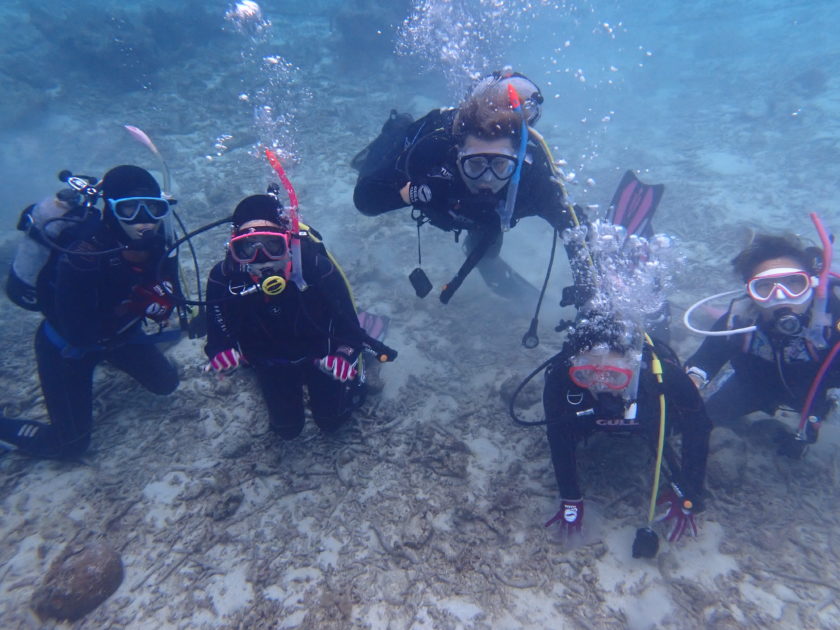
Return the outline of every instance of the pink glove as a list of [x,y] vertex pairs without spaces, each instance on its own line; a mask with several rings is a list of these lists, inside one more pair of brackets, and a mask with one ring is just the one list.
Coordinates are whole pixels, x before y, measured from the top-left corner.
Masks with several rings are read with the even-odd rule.
[[355,362],[352,363],[344,357],[339,355],[327,355],[321,359],[318,363],[319,368],[324,372],[330,375],[335,379],[343,383],[355,378],[357,373],[355,366]]
[[574,500],[561,499],[561,504],[560,509],[545,525],[546,528],[557,522],[560,523],[561,532],[566,535],[581,532],[584,513],[584,503],[582,499]]
[[234,369],[245,362],[245,361],[241,354],[234,348],[230,348],[216,354],[210,361],[209,368],[217,372],[222,372],[229,369]]
[[679,541],[687,530],[691,535],[696,537],[698,532],[694,515],[692,511],[693,506],[692,502],[684,497],[680,498],[676,492],[671,489],[664,494],[657,500],[657,504],[666,506],[666,512],[655,520],[666,522],[672,521],[673,525],[668,537],[668,541],[672,543]]

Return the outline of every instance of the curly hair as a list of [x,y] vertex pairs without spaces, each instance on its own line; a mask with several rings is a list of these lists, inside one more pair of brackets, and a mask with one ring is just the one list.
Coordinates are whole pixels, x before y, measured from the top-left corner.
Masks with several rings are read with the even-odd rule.
[[591,311],[579,315],[573,327],[569,331],[566,341],[567,348],[573,355],[586,351],[599,344],[606,344],[611,350],[621,353],[640,345],[643,332],[640,326],[628,318],[612,312]]
[[475,90],[461,104],[453,122],[453,132],[459,143],[469,134],[483,140],[492,140],[508,137],[512,139],[515,144],[519,142],[522,124],[521,114],[513,110],[510,103],[506,86],[497,82],[489,85],[484,89]]
[[822,264],[823,250],[817,247],[805,245],[797,236],[790,234],[777,235],[762,233],[755,236],[747,247],[742,250],[731,262],[735,271],[746,283],[754,274],[754,270],[763,262],[778,258],[790,258],[799,263],[805,271],[812,275],[818,275]]

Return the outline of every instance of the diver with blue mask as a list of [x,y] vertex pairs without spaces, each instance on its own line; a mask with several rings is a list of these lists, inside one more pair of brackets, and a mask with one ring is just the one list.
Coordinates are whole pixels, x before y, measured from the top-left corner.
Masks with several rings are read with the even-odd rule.
[[686,313],[686,324],[694,331],[708,336],[686,364],[686,369],[696,386],[702,389],[729,361],[734,371],[707,400],[707,410],[715,425],[737,427],[741,418],[752,412],[761,411],[771,414],[780,407],[788,407],[800,413],[799,427],[795,432],[781,431],[777,437],[779,454],[799,459],[817,439],[821,421],[833,404],[826,397],[826,389],[840,386],[840,367],[833,362],[840,338],[836,325],[840,318],[840,302],[836,294],[836,283],[830,271],[831,243],[817,217],[812,215],[823,242],[823,249],[808,247],[795,237],[760,234],[731,262],[745,284],[744,290],[728,292],[736,295],[727,310],[708,331],[695,328],[690,320],[693,311],[712,297],[700,301]]
[[[177,256],[166,256],[167,242],[172,239],[169,221],[173,201],[164,197],[155,178],[147,171],[134,165],[122,165],[109,170],[99,183],[84,185],[87,209],[84,220],[71,216],[71,196],[59,195],[57,200],[45,200],[42,204],[61,205],[67,216],[51,220],[71,223],[57,242],[46,235],[43,240],[51,251],[49,261],[37,270],[13,269],[13,273],[37,279],[37,299],[29,310],[41,310],[45,317],[35,335],[35,346],[39,377],[50,419],[49,423],[0,417],[0,441],[32,456],[68,459],[82,455],[90,445],[93,421],[92,383],[94,370],[103,360],[132,376],[148,390],[159,395],[171,394],[179,384],[177,369],[154,344],[179,338],[180,330],[167,328],[176,305],[172,296],[178,291]],[[12,298],[19,284],[10,277],[8,290]],[[157,329],[153,335],[144,332],[147,325]],[[28,217],[38,213],[38,208],[30,207]],[[100,209],[96,205],[101,197],[104,206]],[[48,224],[41,231],[50,235]]]

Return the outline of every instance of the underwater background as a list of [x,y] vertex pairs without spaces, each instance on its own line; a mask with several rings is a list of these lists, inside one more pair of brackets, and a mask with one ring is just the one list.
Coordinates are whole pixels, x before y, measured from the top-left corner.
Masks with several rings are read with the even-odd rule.
[[[471,276],[449,306],[415,297],[406,276],[416,266],[417,232],[406,210],[368,219],[353,207],[351,158],[376,136],[392,107],[418,117],[435,107],[456,105],[476,78],[508,64],[537,82],[546,98],[538,127],[562,165],[573,201],[603,212],[625,169],[667,187],[653,223],[674,238],[684,259],[670,294],[678,312],[700,297],[738,287],[728,263],[756,229],[790,230],[816,240],[807,213],[817,211],[829,228],[840,229],[840,45],[835,28],[835,1],[555,2],[532,0],[264,1],[261,20],[242,20],[228,2],[6,1],[0,7],[0,255],[10,262],[20,235],[14,228],[21,209],[61,188],[55,175],[62,169],[99,176],[115,164],[136,163],[160,175],[156,159],[122,127],[135,124],[151,135],[170,167],[180,215],[190,229],[226,216],[245,195],[261,192],[274,178],[257,147],[277,148],[300,197],[302,218],[319,230],[347,273],[360,308],[391,317],[388,344],[401,351],[398,361],[381,369],[386,388],[361,410],[351,430],[333,440],[308,427],[302,439],[281,445],[268,434],[267,415],[250,373],[219,380],[203,374],[202,342],[184,339],[167,352],[182,369],[182,387],[167,399],[155,399],[122,374],[106,368],[96,374],[93,447],[81,465],[0,457],[0,626],[38,628],[27,609],[31,590],[63,547],[72,541],[105,540],[122,554],[127,577],[115,595],[73,628],[788,628],[838,627],[838,443],[836,421],[802,462],[777,461],[761,436],[714,430],[707,503],[697,540],[662,550],[653,563],[629,559],[630,539],[643,519],[651,459],[633,442],[593,439],[579,459],[594,530],[584,545],[567,550],[542,525],[558,502],[544,434],[515,426],[507,417],[505,397],[525,375],[559,349],[560,290],[570,279],[566,257],[558,256],[541,320],[541,347],[531,352],[519,344],[535,305],[506,303]],[[1,300],[0,404],[7,415],[45,419],[31,342],[40,318]],[[539,287],[552,241],[545,221],[527,220],[506,236],[502,258]],[[450,235],[426,229],[422,236],[424,267],[437,286],[449,278],[463,257]],[[224,227],[196,238],[201,280],[224,251]],[[676,323],[673,343],[683,360],[701,342]],[[523,412],[541,413],[540,389],[535,385],[523,394]]]

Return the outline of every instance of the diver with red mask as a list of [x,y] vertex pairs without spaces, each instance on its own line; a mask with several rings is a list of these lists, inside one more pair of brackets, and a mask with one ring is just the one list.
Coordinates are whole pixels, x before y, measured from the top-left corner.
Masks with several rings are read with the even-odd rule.
[[[360,376],[359,355],[370,340],[358,320],[347,284],[340,269],[317,238],[317,234],[309,227],[306,237],[295,242],[290,217],[274,194],[258,194],[243,199],[235,209],[225,259],[214,266],[207,281],[208,332],[205,352],[209,360],[208,370],[222,373],[244,365],[254,368],[268,408],[270,428],[282,439],[293,439],[302,432],[305,423],[303,387],[307,388],[314,421],[322,431],[331,432],[343,425],[363,399],[365,386]],[[302,269],[294,269],[296,257],[293,253],[297,245]]]
[[[709,439],[712,426],[704,410],[703,402],[672,351],[662,343],[645,340],[639,327],[613,314],[590,312],[579,316],[560,353],[548,361],[543,398],[547,435],[561,502],[559,511],[545,525],[558,524],[564,535],[576,534],[582,530],[584,515],[583,493],[578,481],[576,455],[578,443],[597,432],[640,436],[650,443],[660,462],[664,458],[669,475],[669,488],[659,493],[658,471],[653,482],[651,508],[656,503],[666,510],[660,517],[669,527],[668,540],[675,543],[686,533],[697,534],[695,514],[703,508],[704,486]],[[634,557],[653,557],[658,547],[657,538],[650,528],[644,528],[633,547]],[[681,454],[679,459],[665,441],[666,436],[681,434]]]
[[762,411],[771,414],[780,407],[788,407],[800,413],[799,427],[793,432],[781,429],[776,437],[779,454],[797,459],[803,456],[809,444],[816,442],[822,421],[833,404],[826,396],[827,389],[840,387],[840,368],[834,362],[840,338],[836,325],[840,318],[840,301],[837,296],[837,284],[830,272],[831,244],[816,214],[812,216],[823,241],[823,249],[804,245],[796,236],[760,234],[732,260],[733,268],[745,283],[744,289],[726,292],[735,296],[727,310],[708,331],[696,329],[689,320],[696,306],[724,294],[701,300],[686,313],[686,323],[692,331],[708,335],[699,348],[686,362],[687,372],[697,387],[703,389],[729,361],[733,371],[707,399],[707,410],[715,425],[738,427],[742,418],[751,412]]

